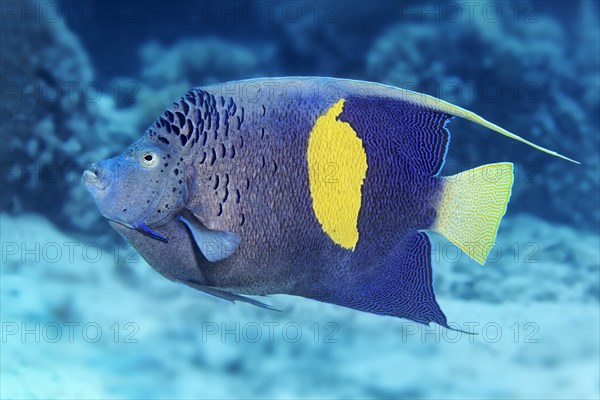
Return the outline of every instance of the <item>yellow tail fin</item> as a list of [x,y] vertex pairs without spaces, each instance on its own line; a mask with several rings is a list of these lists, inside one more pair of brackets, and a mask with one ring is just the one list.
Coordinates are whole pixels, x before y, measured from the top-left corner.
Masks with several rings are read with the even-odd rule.
[[438,204],[438,216],[432,228],[446,237],[479,263],[484,264],[488,254],[493,246],[500,221],[505,213],[510,198],[513,181],[513,163],[495,163],[481,166],[452,176],[444,177],[443,191]]

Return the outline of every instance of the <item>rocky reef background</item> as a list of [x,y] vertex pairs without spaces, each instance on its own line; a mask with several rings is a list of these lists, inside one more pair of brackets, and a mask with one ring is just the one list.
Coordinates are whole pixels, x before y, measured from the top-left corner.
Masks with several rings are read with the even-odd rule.
[[[593,1],[516,2],[301,2],[175,1],[170,3],[6,1],[0,7],[0,152],[2,172],[0,194],[2,352],[0,357],[2,398],[271,398],[276,397],[483,398],[596,398],[600,395],[598,334],[600,290],[600,46],[599,5]],[[193,86],[236,79],[287,75],[333,76],[376,81],[430,94],[471,110],[521,136],[580,161],[579,166],[554,158],[464,121],[451,122],[452,141],[445,172],[449,174],[488,162],[512,161],[518,170],[513,196],[491,262],[480,268],[440,237],[434,237],[435,285],[443,310],[463,330],[471,326],[478,336],[458,336],[445,331],[285,296],[270,299],[287,311],[281,314],[219,303],[161,278],[123,244],[100,215],[78,179],[86,164],[116,154],[141,135],[158,113]],[[295,342],[292,330],[298,326],[303,336]],[[95,341],[92,330],[99,327],[103,334]],[[258,341],[252,338],[257,325],[262,330]]]
[[[54,2],[8,2],[3,9],[2,52],[1,68],[3,93],[1,113],[3,137],[2,158],[12,165],[4,167],[5,191],[0,206],[4,211],[36,211],[80,234],[98,234],[100,221],[79,188],[79,173],[88,162],[119,152],[124,146],[139,137],[160,111],[191,87],[205,83],[265,76],[292,75],[322,75],[372,80],[431,94],[469,109],[537,143],[583,162],[578,168],[462,121],[452,122],[453,140],[448,161],[451,172],[467,169],[469,165],[507,160],[517,163],[520,172],[511,208],[594,231],[600,224],[599,106],[600,102],[598,5],[590,1],[571,3],[483,3],[476,7],[455,3],[373,2],[368,8],[359,2],[331,2],[310,6],[297,3],[259,4],[206,2],[194,7],[187,4],[185,16],[179,15],[179,7],[142,7],[136,3],[117,2],[71,5]],[[41,195],[53,198],[51,204],[37,201]],[[355,21],[378,21],[364,24],[358,29]]]

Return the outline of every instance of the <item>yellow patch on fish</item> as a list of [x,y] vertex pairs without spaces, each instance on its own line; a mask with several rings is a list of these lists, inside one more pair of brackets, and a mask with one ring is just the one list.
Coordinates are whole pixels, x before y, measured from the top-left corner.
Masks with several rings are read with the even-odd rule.
[[341,98],[317,119],[309,135],[307,154],[310,190],[314,212],[324,232],[336,243],[344,248],[354,250],[359,238],[357,223],[362,197],[361,190],[367,169],[367,160],[362,141],[349,123],[335,119],[342,113],[345,100]]

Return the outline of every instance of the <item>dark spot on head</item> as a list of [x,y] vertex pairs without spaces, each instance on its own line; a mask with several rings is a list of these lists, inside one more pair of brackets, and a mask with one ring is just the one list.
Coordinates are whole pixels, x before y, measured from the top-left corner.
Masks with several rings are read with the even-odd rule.
[[173,172],[176,177],[179,173],[179,169],[177,168],[176,167],[173,171]]
[[187,137],[185,135],[181,135],[179,136],[181,141],[182,146],[185,146],[187,142]]
[[159,141],[160,141],[168,145],[171,143],[166,138],[162,136],[158,136]]
[[189,111],[189,106],[185,100],[183,100],[182,103],[182,107],[185,114],[187,115]]
[[185,123],[185,115],[180,112],[176,112],[175,114],[178,120],[178,123],[180,127],[183,127]]
[[167,162],[165,162],[164,165],[164,167],[168,167],[169,163]]
[[171,111],[167,110],[166,109],[165,114],[168,120],[172,123],[174,122],[174,115]]
[[173,125],[171,126],[173,133],[175,133],[177,135],[181,134],[180,133],[180,129],[175,125]]

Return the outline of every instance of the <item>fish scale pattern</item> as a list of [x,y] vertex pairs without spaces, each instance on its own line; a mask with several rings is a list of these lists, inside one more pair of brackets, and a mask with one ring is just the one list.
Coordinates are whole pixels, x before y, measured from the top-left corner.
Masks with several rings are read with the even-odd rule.
[[450,139],[449,131],[445,128],[445,124],[453,117],[449,114],[433,111],[422,106],[408,102],[402,102],[392,99],[371,97],[349,99],[347,111],[341,115],[342,120],[345,117],[352,122],[352,115],[366,114],[370,116],[366,121],[362,133],[366,141],[375,145],[384,144],[379,133],[385,132],[384,140],[389,141],[394,149],[401,149],[402,153],[396,155],[404,161],[419,174],[425,176],[433,176],[439,172],[444,162],[444,158]]

